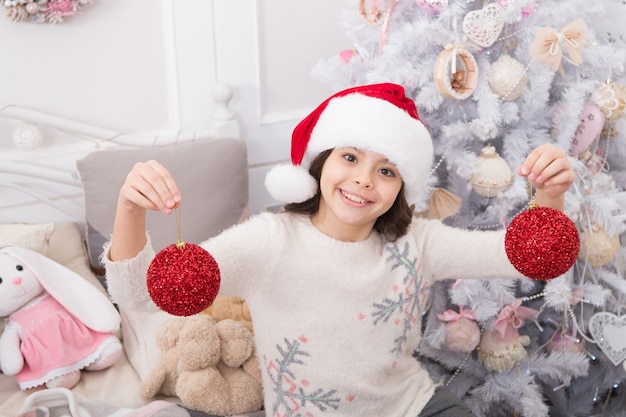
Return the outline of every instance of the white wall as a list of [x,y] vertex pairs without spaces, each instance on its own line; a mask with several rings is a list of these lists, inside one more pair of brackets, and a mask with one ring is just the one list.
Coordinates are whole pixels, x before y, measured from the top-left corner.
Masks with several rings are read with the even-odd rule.
[[216,19],[216,73],[219,80],[231,83],[236,88],[233,106],[243,121],[243,136],[248,140],[251,166],[251,208],[254,213],[273,203],[262,184],[270,163],[288,159],[290,134],[297,121],[331,92],[328,88],[310,79],[309,72],[318,59],[328,57],[351,46],[337,24],[337,17],[346,5],[346,0],[317,0],[313,2],[301,0],[218,0],[213,3]]
[[[235,87],[231,108],[238,114],[243,136],[249,144],[251,183],[251,210],[256,213],[272,203],[263,186],[264,174],[272,164],[288,157],[291,130],[298,120],[330,93],[329,88],[310,79],[309,71],[316,62],[352,46],[337,25],[338,14],[355,0],[114,0],[97,0],[80,15],[58,25],[13,22],[0,15],[0,56],[4,57],[0,81],[0,117],[5,106],[17,105],[44,111],[123,132],[136,132],[162,130],[192,130],[210,127],[214,107],[210,91],[216,82],[227,82]],[[615,32],[626,33],[622,22],[626,9],[622,1],[606,0],[611,12],[605,26]],[[0,152],[14,150],[10,136],[12,126],[0,126]]]
[[[300,0],[97,0],[82,13],[58,25],[14,22],[0,16],[0,56],[4,57],[0,81],[0,116],[4,107],[16,105],[43,111],[123,132],[192,130],[210,127],[214,107],[210,91],[216,82],[229,82],[235,87],[232,108],[239,116],[243,136],[249,143],[251,171],[251,209],[256,213],[272,203],[262,184],[265,171],[275,161],[287,158],[290,132],[299,117],[328,94],[324,86],[317,85],[310,79],[309,72],[316,60],[331,55],[348,46],[347,40],[337,27],[336,17],[345,4],[342,0],[317,0],[313,3]],[[14,151],[10,134],[13,125],[0,127],[0,151]]]

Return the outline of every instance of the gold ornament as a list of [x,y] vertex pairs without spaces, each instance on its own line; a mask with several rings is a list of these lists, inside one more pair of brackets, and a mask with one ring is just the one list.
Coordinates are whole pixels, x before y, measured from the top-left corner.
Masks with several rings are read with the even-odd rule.
[[583,260],[583,262],[586,258],[593,267],[599,267],[611,261],[614,257],[620,247],[619,237],[616,235],[610,236],[600,225],[593,223],[591,230],[587,229],[582,234],[582,245],[584,249],[579,255],[579,259]]
[[513,175],[508,163],[496,152],[495,147],[489,145],[483,148],[476,171],[471,180],[471,184],[474,191],[483,196],[488,197],[493,197],[505,190],[510,186]]
[[489,371],[503,372],[514,367],[520,362],[527,358],[528,355],[525,346],[530,345],[530,338],[525,335],[518,335],[515,339],[509,340],[503,340],[499,338],[497,332],[487,331],[483,333],[479,346],[478,361]]

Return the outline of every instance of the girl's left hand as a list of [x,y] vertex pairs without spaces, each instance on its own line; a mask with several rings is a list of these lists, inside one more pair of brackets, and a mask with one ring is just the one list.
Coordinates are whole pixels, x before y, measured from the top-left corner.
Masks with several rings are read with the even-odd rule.
[[563,211],[565,204],[565,193],[573,183],[575,179],[575,173],[569,161],[568,156],[565,151],[550,144],[544,144],[534,149],[527,157],[517,171],[519,175],[527,178],[532,184],[536,188],[535,201],[538,205],[552,208]]
[[569,161],[568,156],[563,150],[551,144],[544,144],[534,149],[527,157],[517,171],[519,175],[527,178],[537,189],[541,189],[543,194],[550,198],[557,198],[566,192],[573,183],[575,179],[575,173]]

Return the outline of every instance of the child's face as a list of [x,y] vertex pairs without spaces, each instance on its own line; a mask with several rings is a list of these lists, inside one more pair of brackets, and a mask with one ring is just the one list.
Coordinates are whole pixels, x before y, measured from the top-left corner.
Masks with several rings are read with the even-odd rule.
[[388,161],[384,155],[378,153],[351,148],[336,148],[330,154],[323,167],[320,180],[321,197],[319,210],[313,217],[313,222],[321,231],[340,240],[355,241],[367,239],[378,217],[388,211],[392,206],[402,186],[402,179],[396,166]]

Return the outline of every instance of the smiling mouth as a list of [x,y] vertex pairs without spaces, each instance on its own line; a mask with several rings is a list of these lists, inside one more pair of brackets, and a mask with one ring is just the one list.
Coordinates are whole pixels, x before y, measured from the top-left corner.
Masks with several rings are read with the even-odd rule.
[[362,198],[358,196],[348,193],[343,190],[341,190],[341,195],[345,198],[353,202],[361,204],[365,204],[369,202],[369,201]]

